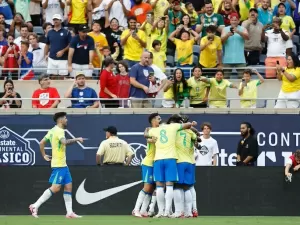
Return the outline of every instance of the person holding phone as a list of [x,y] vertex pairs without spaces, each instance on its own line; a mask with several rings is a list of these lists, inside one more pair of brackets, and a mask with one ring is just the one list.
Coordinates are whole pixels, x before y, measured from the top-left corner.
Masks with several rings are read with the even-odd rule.
[[[4,83],[4,92],[1,92],[0,95],[0,107],[7,108],[21,108],[22,106],[22,101],[20,100],[15,99],[17,98],[21,98],[20,94],[16,92],[15,92],[14,88],[14,84],[12,80],[6,80]],[[4,98],[9,98],[12,100],[1,100]]]
[[[256,99],[257,97],[257,87],[263,83],[264,83],[264,79],[257,70],[253,69],[251,70],[247,69],[245,70],[244,71],[242,81],[240,84],[239,89],[239,95],[241,98],[242,99]],[[256,108],[256,100],[240,100],[241,108]],[[257,80],[251,80],[251,76],[253,72],[255,74],[257,75],[259,79]]]

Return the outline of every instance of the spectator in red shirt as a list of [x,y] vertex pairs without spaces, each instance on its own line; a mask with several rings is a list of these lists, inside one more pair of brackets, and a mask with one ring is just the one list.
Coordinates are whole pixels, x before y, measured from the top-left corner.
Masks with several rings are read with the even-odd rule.
[[[19,68],[18,61],[20,49],[19,48],[14,42],[14,35],[10,34],[8,34],[7,41],[8,41],[8,45],[7,46],[3,46],[2,53],[1,55],[3,56],[4,62],[3,68]],[[16,80],[18,79],[18,71],[16,70],[11,69],[9,70],[3,70],[2,76],[2,80],[5,77],[11,77],[11,79]]]
[[50,87],[50,80],[48,75],[41,75],[38,80],[41,87],[39,89],[35,90],[32,96],[32,98],[37,98],[41,100],[32,100],[32,108],[57,108],[57,107],[60,102],[60,100],[49,100],[49,98],[60,98],[60,96],[56,88],[52,87]]
[[293,155],[289,157],[288,161],[286,162],[285,171],[285,176],[290,177],[292,176],[292,172],[298,171],[300,168],[300,150],[296,150],[296,151]]
[[137,20],[138,23],[142,24],[146,21],[147,13],[153,10],[150,4],[143,2],[143,0],[134,0],[135,4],[131,9],[130,13],[129,11],[129,16],[135,16]]
[[[237,12],[235,8],[235,5],[232,4],[231,0],[223,0],[221,4],[219,6],[218,10],[218,14],[222,15],[223,17],[224,22],[225,26],[229,26],[230,24],[230,22],[229,15],[234,12]],[[224,11],[223,9],[224,7]]]
[[[113,70],[115,66],[115,62],[110,56],[103,61],[103,64],[105,68],[101,71],[100,78],[100,95],[99,93],[100,98],[109,98],[111,99],[118,98],[117,94],[118,88],[118,82],[117,77],[113,72]],[[119,104],[118,100],[102,100],[101,103],[105,105],[106,108],[118,108]]]
[[[130,84],[130,78],[128,72],[128,66],[126,62],[124,61],[119,61],[116,68],[117,74],[117,81],[118,87],[117,96],[120,98],[124,98],[128,99],[129,98]],[[127,101],[120,101],[120,105],[123,107],[127,107]]]

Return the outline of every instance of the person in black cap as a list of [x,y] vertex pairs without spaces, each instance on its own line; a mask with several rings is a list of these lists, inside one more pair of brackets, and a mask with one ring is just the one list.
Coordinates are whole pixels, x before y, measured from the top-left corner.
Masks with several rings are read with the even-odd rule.
[[94,54],[95,46],[93,38],[87,35],[87,34],[90,30],[88,26],[84,25],[79,25],[79,29],[78,27],[79,34],[74,37],[71,41],[69,50],[68,59],[68,70],[71,76],[74,77],[76,73],[80,71],[84,72],[85,76],[91,78],[92,76],[93,69],[93,65],[92,63]]
[[123,165],[128,166],[130,163],[132,159],[134,154],[130,146],[127,142],[123,140],[118,138],[117,134],[117,130],[115,126],[110,126],[106,128],[104,128],[104,131],[106,131],[106,140],[102,141],[97,152],[96,157],[96,161],[97,165]]
[[237,149],[237,166],[255,166],[255,164],[253,164],[257,161],[258,153],[259,149],[257,140],[255,136],[255,131],[252,126],[249,122],[242,122],[240,128],[242,139],[239,141]]

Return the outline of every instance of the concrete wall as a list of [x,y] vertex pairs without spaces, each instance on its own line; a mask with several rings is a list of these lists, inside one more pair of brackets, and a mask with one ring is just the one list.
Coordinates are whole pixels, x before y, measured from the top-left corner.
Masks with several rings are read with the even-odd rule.
[[[259,86],[258,97],[261,98],[276,98],[280,90],[281,82],[274,80],[266,80],[263,85]],[[32,80],[30,81],[14,81],[15,86],[15,90],[24,98],[31,98],[33,91],[40,87],[37,80]],[[71,80],[64,80],[54,81],[50,81],[52,86],[57,88],[59,93],[62,98],[66,90],[72,85],[73,81]],[[239,98],[237,89],[228,89],[227,96],[229,98]],[[93,80],[91,81],[87,81],[87,85],[95,89],[97,94],[99,93],[99,84],[96,83],[98,82]],[[23,108],[31,108],[31,100],[23,100]],[[240,106],[238,99],[231,102],[231,108],[239,108]],[[69,106],[71,103],[65,100],[60,103],[59,108],[63,108]],[[267,108],[274,108],[274,101],[268,101]],[[4,81],[0,81],[0,91],[3,92],[3,85]],[[234,84],[239,85],[240,80],[231,80]]]

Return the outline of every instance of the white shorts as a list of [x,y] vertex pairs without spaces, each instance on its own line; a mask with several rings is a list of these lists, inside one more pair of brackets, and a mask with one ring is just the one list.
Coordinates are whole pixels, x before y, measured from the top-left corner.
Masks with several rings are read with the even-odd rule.
[[293,43],[291,39],[290,39],[286,41],[286,49],[291,48],[293,48]]
[[73,70],[71,74],[70,73],[71,77],[76,77],[76,76],[79,72],[83,72],[84,73],[86,77],[92,77],[93,70],[89,69],[89,65],[88,64],[84,65],[80,65],[78,64],[72,63],[72,66]]
[[47,69],[48,67],[47,74],[59,75],[63,76],[67,76],[68,74],[68,61],[66,60],[55,60],[48,57],[48,64]]
[[282,91],[281,90],[277,98],[286,99],[296,99],[294,100],[277,100],[275,107],[276,108],[297,108],[299,107],[300,91],[293,92],[289,93],[286,93]]

